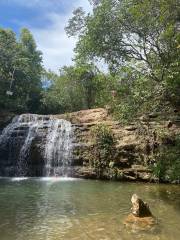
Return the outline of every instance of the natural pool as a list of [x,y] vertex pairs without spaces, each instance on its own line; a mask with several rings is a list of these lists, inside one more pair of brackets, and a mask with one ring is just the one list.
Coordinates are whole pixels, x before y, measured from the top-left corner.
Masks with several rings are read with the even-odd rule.
[[[2,178],[0,181],[0,240],[96,240],[130,240],[134,239],[143,240],[176,240],[180,239],[180,186],[130,183],[110,182],[53,178]],[[158,218],[158,226],[151,231],[145,232],[126,229],[122,222],[130,211],[131,204],[130,200],[132,193],[137,193],[144,200],[148,202],[153,213]]]

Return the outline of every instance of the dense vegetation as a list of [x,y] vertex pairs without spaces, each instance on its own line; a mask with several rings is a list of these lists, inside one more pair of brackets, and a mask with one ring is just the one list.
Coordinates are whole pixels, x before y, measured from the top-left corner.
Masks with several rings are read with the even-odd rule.
[[[17,39],[15,33],[11,30],[0,29],[0,93],[0,109],[4,109],[14,111],[38,111],[38,107],[40,100],[41,85],[42,61],[42,54],[36,49],[36,45],[32,35],[31,34],[28,29],[22,29],[19,39]],[[12,96],[7,94],[7,91],[14,93]]]
[[[92,6],[92,12],[87,13],[80,7],[75,10],[65,29],[69,37],[74,37],[78,39],[75,51],[74,65],[61,67],[58,74],[44,69],[42,65],[42,54],[37,48],[34,38],[28,29],[22,29],[19,37],[11,30],[0,28],[0,109],[20,113],[26,112],[41,113],[62,113],[97,107],[107,107],[117,119],[126,122],[145,113],[166,112],[170,109],[179,109],[180,103],[180,77],[179,73],[180,39],[180,27],[179,0],[89,0]],[[160,178],[167,176],[172,179],[177,169],[179,178],[179,152],[176,146],[168,148],[164,147],[155,157],[157,164],[154,172]],[[104,158],[104,154],[111,154],[111,151],[105,152],[107,148],[111,147],[111,142],[102,146],[101,141],[101,136],[96,135],[97,145],[96,153]],[[101,170],[104,162],[99,160],[93,163]],[[99,62],[104,63],[104,70],[99,70]],[[100,132],[106,131],[102,128]],[[98,133],[97,128],[94,133]]]
[[74,15],[66,29],[67,33],[71,36],[78,35],[79,39],[75,50],[76,54],[76,61],[79,62],[103,60],[108,65],[110,74],[115,79],[116,85],[112,90],[116,90],[117,94],[114,100],[113,109],[120,117],[126,119],[133,116],[139,112],[159,110],[164,102],[174,105],[179,105],[180,98],[178,93],[180,89],[180,81],[178,72],[179,66],[179,51],[180,47],[179,42],[180,38],[179,29],[178,0],[159,0],[151,1],[147,0],[143,1],[131,0],[102,0],[100,1],[90,1],[94,3],[94,9],[92,14],[86,15],[81,8],[74,11]]
[[[107,105],[111,108],[113,113],[119,118],[126,121],[139,113],[151,111],[157,111],[167,106],[179,106],[180,100],[179,92],[180,88],[180,80],[178,72],[179,68],[179,58],[180,44],[178,4],[179,0],[157,0],[153,1],[121,0],[91,0],[93,12],[86,14],[82,8],[77,8],[74,12],[66,27],[66,31],[69,36],[78,36],[78,40],[75,52],[75,61],[74,66],[63,67],[58,74],[45,71],[42,66],[42,56],[41,52],[37,50],[35,42],[32,35],[28,29],[22,29],[19,39],[11,30],[0,29],[0,79],[1,83],[0,96],[0,108],[21,112],[28,111],[32,112],[55,113],[73,111],[95,107],[103,107]],[[104,62],[108,69],[105,73],[98,69],[98,61]],[[7,91],[12,91],[13,95],[6,95]]]
[[104,106],[106,95],[106,89],[109,84],[108,80],[103,73],[98,72],[97,68],[92,64],[82,64],[84,65],[72,67],[74,66],[66,67],[61,68],[59,76],[51,72],[46,74],[47,78],[51,80],[50,87],[42,93],[42,112],[51,112],[55,113],[64,112],[70,112],[79,110],[84,109],[89,109],[98,106]]

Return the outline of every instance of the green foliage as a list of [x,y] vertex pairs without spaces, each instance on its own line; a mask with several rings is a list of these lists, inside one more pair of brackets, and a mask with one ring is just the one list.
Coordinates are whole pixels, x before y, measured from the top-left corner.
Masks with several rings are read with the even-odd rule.
[[156,163],[155,164],[152,168],[155,176],[161,181],[180,181],[180,137],[178,136],[177,135],[173,146],[162,146],[159,152],[154,156],[155,158]]
[[79,39],[75,50],[77,62],[92,61],[99,59],[103,59],[108,64],[111,75],[110,80],[114,77],[119,79],[115,88],[117,92],[116,98],[112,99],[109,94],[106,103],[110,105],[117,117],[125,121],[130,119],[143,112],[155,111],[161,109],[165,101],[173,105],[179,106],[180,102],[179,92],[180,88],[179,67],[179,62],[180,46],[179,48],[180,35],[178,30],[179,26],[178,0],[159,0],[151,1],[123,0],[119,1],[109,0],[102,0],[100,1],[91,1],[95,3],[93,12],[84,17],[84,21],[83,26],[79,32],[76,31],[77,26],[81,26],[80,21],[69,21],[69,35],[79,34]]
[[131,67],[122,67],[119,74],[114,76],[114,89],[116,90],[116,94],[114,98],[109,101],[109,105],[111,106],[112,112],[116,118],[121,120],[121,122],[128,122],[138,115],[141,115],[146,112],[151,111],[158,111],[162,100],[159,94],[161,87],[157,85],[155,81],[149,81],[146,75],[142,76],[139,72]]
[[67,35],[71,36],[75,36],[81,32],[85,26],[86,16],[85,17],[85,12],[83,11],[82,7],[80,7],[76,9],[73,12],[73,16],[70,20],[69,18],[68,26],[65,28]]
[[98,124],[98,125],[94,127],[93,126],[91,131],[94,141],[93,152],[90,158],[92,166],[98,171],[98,175],[100,178],[103,172],[103,171],[111,165],[111,160],[112,160],[114,156],[113,157],[116,142],[112,131],[107,125],[103,124]]
[[93,127],[92,128],[92,133],[95,139],[95,143],[101,148],[106,148],[107,150],[112,147],[115,143],[114,136],[112,130],[107,125],[103,124],[98,124],[97,126]]
[[[41,87],[41,76],[42,68],[41,64],[42,60],[41,57],[41,53],[36,49],[36,45],[32,35],[28,29],[22,29],[21,34],[18,41],[14,32],[10,30],[0,29],[0,82],[1,86],[0,91],[0,108],[3,109],[22,112],[23,111],[37,111],[37,106],[39,102]],[[12,91],[14,95],[10,96],[6,95],[6,91]]]
[[[136,0],[89,0],[93,8],[91,12],[87,14],[81,7],[73,11],[73,16],[69,20],[65,30],[69,36],[77,36],[78,40],[75,50],[75,66],[64,67],[60,70],[60,74],[49,72],[44,73],[42,67],[42,59],[41,52],[38,51],[32,35],[27,28],[22,30],[18,40],[14,32],[10,30],[0,29],[0,108],[14,111],[23,112],[27,111],[31,112],[54,113],[61,113],[106,106],[110,108],[115,117],[125,122],[129,121],[136,116],[146,112],[158,111],[168,104],[174,107],[180,105],[180,97],[179,93],[180,89],[179,65],[180,43],[178,6],[179,0],[156,0],[152,1],[146,0],[142,1]],[[105,74],[99,71],[97,67],[98,60],[103,60],[108,66],[109,72]],[[42,87],[42,77],[43,73],[47,81]],[[7,96],[5,92],[9,90],[13,92],[13,96]]]
[[42,100],[44,111],[53,113],[66,112],[77,111],[83,109],[91,109],[89,108],[104,106],[106,95],[107,97],[106,90],[107,86],[106,83],[105,76],[97,71],[97,69],[92,65],[80,65],[82,66],[69,67],[65,67],[60,70],[60,75],[55,74],[51,72],[47,73],[47,77],[51,82],[50,87],[44,91]]
[[[164,77],[165,73],[168,73],[169,66],[177,51],[177,45],[178,35],[177,31],[178,11],[178,0],[157,0],[153,1],[145,0],[146,1],[128,0],[117,1],[111,0],[102,0],[101,3],[86,20],[85,29],[80,35],[76,50],[78,58],[86,58],[91,59],[95,57],[103,58],[112,68],[119,68],[124,61],[128,62],[132,59],[143,63],[144,65],[141,69],[145,72],[148,70],[150,76],[159,82]],[[79,21],[75,23],[75,25],[79,25]],[[71,33],[74,34],[73,27]],[[71,21],[69,28],[72,24],[72,23]]]

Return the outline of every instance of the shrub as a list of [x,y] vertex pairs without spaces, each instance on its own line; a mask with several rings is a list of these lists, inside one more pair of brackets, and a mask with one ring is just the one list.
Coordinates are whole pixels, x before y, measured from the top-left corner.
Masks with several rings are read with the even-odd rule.
[[153,168],[153,172],[155,176],[160,180],[158,181],[180,181],[180,136],[176,136],[175,141],[173,146],[162,146],[159,152],[155,155],[155,159],[156,163],[152,168]]
[[104,124],[99,124],[98,126],[92,127],[91,132],[93,139],[93,152],[91,155],[91,163],[95,168],[97,171],[98,177],[101,177],[104,169],[109,168],[109,165],[111,161],[113,158],[113,156],[115,148],[116,141],[115,140],[114,135],[110,127]]

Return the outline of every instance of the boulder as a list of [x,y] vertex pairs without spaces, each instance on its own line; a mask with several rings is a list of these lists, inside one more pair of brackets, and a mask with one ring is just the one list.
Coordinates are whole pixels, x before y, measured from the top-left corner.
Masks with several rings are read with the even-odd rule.
[[131,199],[132,205],[131,212],[126,218],[124,222],[125,226],[133,228],[133,230],[145,230],[150,229],[154,226],[156,222],[154,217],[151,212],[149,207],[148,204],[141,199],[135,194],[134,193]]
[[136,217],[148,217],[152,216],[152,214],[147,203],[145,202],[143,202],[143,200],[139,198],[136,194],[133,194],[132,199],[131,197],[132,206],[131,210],[132,214]]

